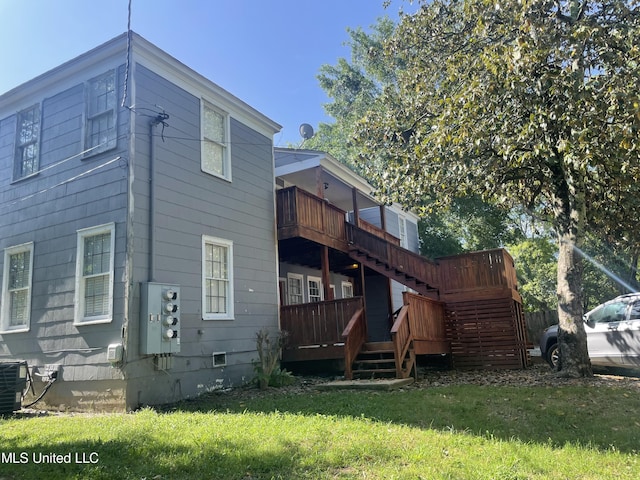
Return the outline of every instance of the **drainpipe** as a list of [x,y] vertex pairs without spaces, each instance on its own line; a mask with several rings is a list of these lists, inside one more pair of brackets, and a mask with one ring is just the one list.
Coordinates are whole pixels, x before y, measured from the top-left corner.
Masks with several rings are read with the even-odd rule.
[[149,166],[149,246],[149,282],[156,282],[155,249],[155,212],[156,208],[155,189],[155,149],[154,128],[160,124],[165,124],[165,120],[170,116],[163,111],[150,121],[149,126],[150,143]]
[[155,282],[155,241],[154,237],[155,227],[155,171],[154,167],[155,161],[155,150],[154,127],[159,124],[158,118],[154,118],[149,124],[150,144],[149,167],[149,243],[148,247],[149,251],[149,282]]

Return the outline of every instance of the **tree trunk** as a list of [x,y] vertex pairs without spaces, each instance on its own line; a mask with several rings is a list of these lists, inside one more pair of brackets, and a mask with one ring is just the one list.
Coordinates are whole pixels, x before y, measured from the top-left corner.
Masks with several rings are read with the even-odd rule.
[[583,321],[584,310],[582,289],[583,277],[583,258],[579,251],[583,235],[586,216],[583,185],[578,176],[567,170],[559,177],[557,195],[554,202],[555,210],[555,221],[559,252],[558,258],[557,281],[558,313],[559,320],[558,343],[560,352],[559,365],[559,374],[568,377],[587,377],[593,375],[588,354],[586,334]]
[[558,313],[559,321],[558,342],[560,350],[559,372],[561,376],[574,377],[584,377],[592,375],[591,363],[588,355],[586,335],[583,322],[582,281],[582,258],[575,250],[576,244],[573,235],[567,233],[559,236],[558,281],[557,293],[558,297]]

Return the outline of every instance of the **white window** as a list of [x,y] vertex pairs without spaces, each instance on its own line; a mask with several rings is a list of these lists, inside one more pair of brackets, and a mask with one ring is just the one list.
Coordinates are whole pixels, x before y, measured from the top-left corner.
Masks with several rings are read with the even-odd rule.
[[89,150],[86,155],[91,155],[102,152],[116,147],[117,141],[117,119],[116,78],[115,71],[111,70],[105,74],[90,80],[87,85],[87,116],[85,142],[85,150]]
[[229,118],[227,114],[216,108],[202,100],[201,132],[202,138],[201,169],[205,172],[225,179],[231,181],[230,149],[229,148]]
[[75,315],[75,324],[107,323],[112,320],[113,291],[114,277],[115,226],[113,223],[105,225],[84,229],[78,231],[76,268]]
[[2,304],[2,329],[3,333],[29,331],[30,325],[31,287],[33,260],[33,242],[5,249],[4,260],[4,266]]
[[342,298],[352,298],[354,295],[353,285],[351,282],[343,281],[341,283],[342,294]]
[[202,278],[203,291],[202,300],[203,320],[233,319],[234,315],[233,304],[233,242],[226,240],[203,235]]
[[308,296],[309,302],[318,302],[323,300],[323,289],[321,279],[318,277],[307,276],[307,280],[308,292]]
[[37,172],[39,168],[39,150],[40,128],[40,109],[39,104],[18,113],[17,116],[16,145],[15,152],[14,175],[15,180],[29,176]]
[[292,273],[288,273],[287,276],[288,304],[291,305],[304,303],[303,282],[303,276],[299,274]]
[[404,248],[408,248],[408,242],[406,230],[406,218],[402,216],[398,216],[399,228],[399,232],[400,246]]

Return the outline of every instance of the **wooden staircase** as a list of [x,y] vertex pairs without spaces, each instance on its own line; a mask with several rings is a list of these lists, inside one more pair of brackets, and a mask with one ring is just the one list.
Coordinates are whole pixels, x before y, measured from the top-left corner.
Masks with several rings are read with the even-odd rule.
[[352,370],[353,378],[362,379],[389,378],[408,378],[412,372],[415,374],[415,354],[411,348],[400,362],[396,362],[394,346],[393,342],[367,342],[362,348],[353,363]]
[[433,298],[438,298],[439,277],[437,264],[422,256],[401,247],[387,240],[347,222],[346,228],[349,244],[349,256],[367,267],[424,295]]

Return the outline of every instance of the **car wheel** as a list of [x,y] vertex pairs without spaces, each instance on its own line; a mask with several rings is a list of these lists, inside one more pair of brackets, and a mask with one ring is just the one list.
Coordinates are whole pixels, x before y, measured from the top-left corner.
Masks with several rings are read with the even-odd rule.
[[559,347],[557,343],[553,343],[547,350],[547,357],[546,359],[552,369],[557,370],[559,361]]

